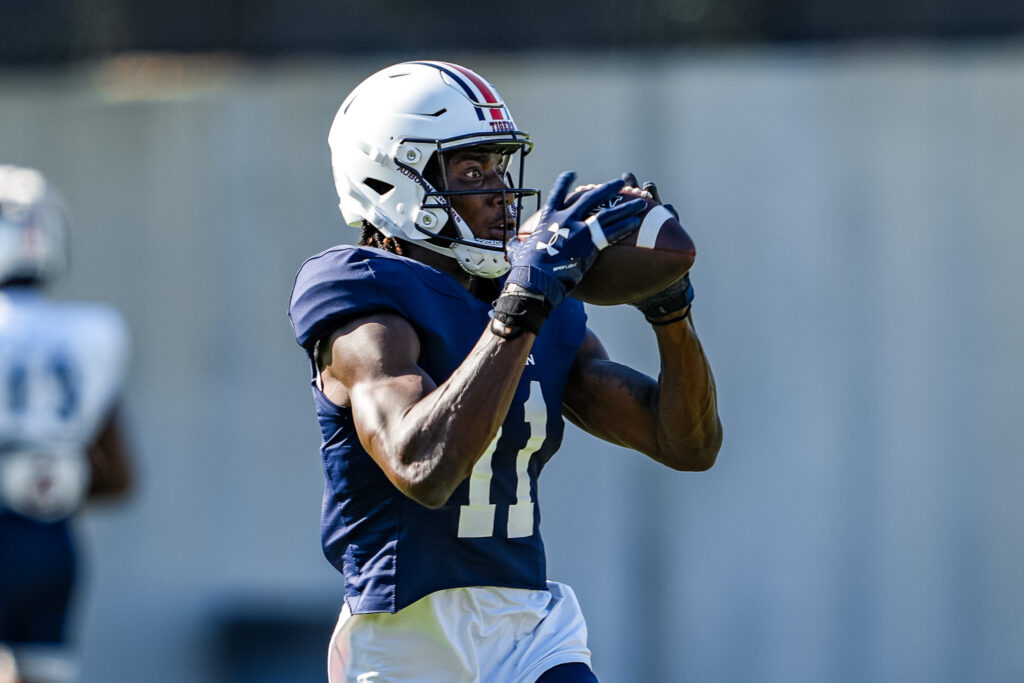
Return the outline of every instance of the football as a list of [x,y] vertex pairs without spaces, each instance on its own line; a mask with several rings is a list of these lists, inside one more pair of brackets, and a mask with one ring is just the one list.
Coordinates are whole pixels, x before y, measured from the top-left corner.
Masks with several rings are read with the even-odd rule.
[[[674,215],[662,205],[647,198],[647,206],[641,214],[642,222],[638,228],[600,252],[596,261],[570,295],[584,302],[596,305],[615,305],[632,303],[660,291],[688,272],[695,258],[695,248],[691,239]],[[523,221],[519,231],[519,239],[525,239],[538,224],[540,211]],[[624,188],[612,201],[616,203],[635,199],[637,195]],[[601,204],[597,209],[606,208],[607,204]]]

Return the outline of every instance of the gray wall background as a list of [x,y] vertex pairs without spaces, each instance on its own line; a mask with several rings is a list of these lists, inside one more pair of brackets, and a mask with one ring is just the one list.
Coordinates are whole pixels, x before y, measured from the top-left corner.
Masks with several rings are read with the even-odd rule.
[[[629,171],[657,180],[698,243],[695,318],[717,376],[726,440],[717,466],[707,474],[676,474],[570,428],[563,450],[546,471],[541,499],[551,576],[575,586],[589,621],[595,668],[604,681],[1008,681],[1024,679],[1024,501],[1021,264],[1024,253],[1024,51],[1019,44],[977,45],[943,49],[921,45],[575,55],[436,55],[473,66],[496,85],[538,145],[527,169],[532,184],[546,189],[560,169],[573,168],[590,181]],[[126,504],[90,510],[80,521],[87,571],[77,617],[85,682],[227,681],[237,677],[224,649],[224,623],[252,613],[323,624],[311,651],[321,658],[343,588],[319,550],[320,467],[306,364],[284,317],[292,276],[305,256],[353,237],[337,214],[325,139],[336,105],[359,80],[392,60],[239,62],[227,57],[130,56],[65,71],[0,72],[0,160],[39,167],[64,191],[73,217],[73,266],[58,295],[113,301],[127,315],[137,344],[125,409],[137,453],[138,489]],[[617,359],[655,374],[652,336],[632,309],[590,308],[592,325]],[[303,680],[297,662],[268,680]]]

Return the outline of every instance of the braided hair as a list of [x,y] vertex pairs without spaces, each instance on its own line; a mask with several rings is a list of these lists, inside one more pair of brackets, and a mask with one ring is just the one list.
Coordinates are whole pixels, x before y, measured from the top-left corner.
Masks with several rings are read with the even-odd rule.
[[405,255],[400,241],[396,238],[386,236],[381,231],[371,224],[364,221],[361,234],[357,243],[358,246],[368,246],[377,248],[387,252],[403,256]]

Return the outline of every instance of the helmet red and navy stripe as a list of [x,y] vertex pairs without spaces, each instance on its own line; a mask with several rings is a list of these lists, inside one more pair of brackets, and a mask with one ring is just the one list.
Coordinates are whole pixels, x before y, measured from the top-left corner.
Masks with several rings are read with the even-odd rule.
[[413,62],[412,63],[433,67],[446,74],[458,87],[462,89],[475,108],[478,119],[482,121],[512,121],[506,107],[492,87],[481,77],[471,70],[453,63],[431,61]]

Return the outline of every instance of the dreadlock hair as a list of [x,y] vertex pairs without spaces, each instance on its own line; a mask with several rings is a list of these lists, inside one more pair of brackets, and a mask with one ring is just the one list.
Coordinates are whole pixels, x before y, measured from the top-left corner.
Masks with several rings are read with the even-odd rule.
[[374,247],[395,254],[405,256],[404,251],[399,240],[395,238],[385,236],[379,229],[364,220],[361,234],[357,243],[360,246],[367,246]]

